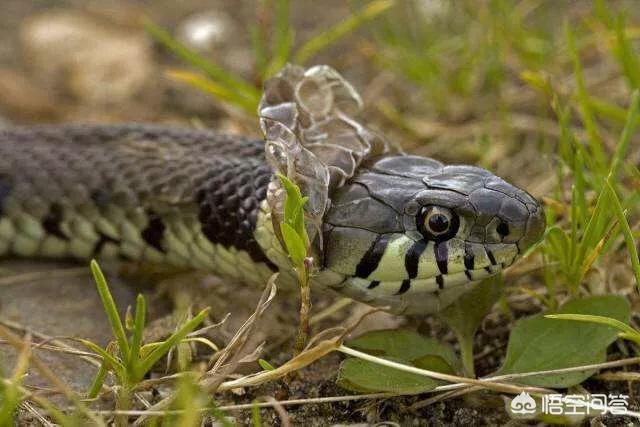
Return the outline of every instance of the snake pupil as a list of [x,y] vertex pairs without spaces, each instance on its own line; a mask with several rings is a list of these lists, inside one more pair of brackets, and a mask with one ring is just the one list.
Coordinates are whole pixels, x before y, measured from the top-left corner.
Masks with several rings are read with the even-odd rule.
[[426,238],[430,240],[441,241],[451,237],[457,232],[458,218],[447,209],[436,206],[427,206],[422,208],[421,212],[417,219],[418,228]]
[[428,226],[431,231],[435,233],[441,233],[446,231],[449,227],[449,218],[443,214],[437,213],[430,216],[428,222]]

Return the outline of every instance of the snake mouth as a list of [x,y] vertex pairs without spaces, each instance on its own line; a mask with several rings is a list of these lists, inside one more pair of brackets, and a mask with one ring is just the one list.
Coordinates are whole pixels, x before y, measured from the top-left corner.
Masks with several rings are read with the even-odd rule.
[[[413,294],[434,293],[484,279],[497,274],[515,262],[519,255],[519,250],[517,244],[476,244],[456,239],[440,244],[413,242],[405,236],[399,236],[387,244],[387,250],[377,262],[374,270],[369,272],[362,268],[362,261],[355,275],[351,274],[343,275],[341,280],[329,286],[336,290],[351,286],[363,295],[362,301],[369,302],[381,297],[390,298]],[[399,253],[405,253],[404,266],[397,262]],[[419,255],[415,257],[415,246],[424,246]],[[363,257],[365,265],[374,261]]]
[[493,265],[485,267],[462,272],[448,273],[426,278],[404,279],[400,281],[386,281],[370,280],[352,276],[348,277],[341,282],[330,287],[335,290],[339,290],[345,287],[350,287],[360,290],[364,296],[361,300],[364,302],[370,302],[382,297],[398,297],[402,295],[420,294],[427,293],[437,293],[446,289],[481,280],[497,274],[505,268],[501,265]]
[[[517,243],[477,243],[457,238],[439,242],[427,241],[423,239],[417,240],[406,234],[397,233],[377,236],[359,259],[354,268],[353,257],[349,257],[346,251],[338,258],[330,256],[328,268],[341,275],[344,283],[351,283],[372,293],[382,292],[388,295],[399,295],[415,292],[434,291],[483,279],[498,272],[512,264],[517,258],[520,252]],[[331,234],[332,239],[339,239],[343,233],[335,229]],[[354,237],[353,230],[347,230],[349,236]]]

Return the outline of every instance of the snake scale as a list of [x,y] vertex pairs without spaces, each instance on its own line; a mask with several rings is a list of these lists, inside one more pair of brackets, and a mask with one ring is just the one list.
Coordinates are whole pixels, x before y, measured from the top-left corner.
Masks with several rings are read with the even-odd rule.
[[336,71],[324,65],[305,69],[289,65],[267,83],[258,112],[264,141],[217,134],[212,131],[152,125],[74,125],[19,127],[0,130],[0,255],[9,256],[82,259],[117,257],[209,271],[247,283],[264,283],[273,271],[291,269],[283,248],[278,226],[283,214],[284,192],[274,172],[288,175],[309,199],[304,211],[316,266],[313,276],[314,285],[328,287],[360,301],[405,313],[433,313],[450,303],[479,280],[499,272],[540,239],[546,225],[540,204],[529,194],[481,168],[464,165],[446,166],[436,160],[404,154],[354,118],[362,105],[359,95]]

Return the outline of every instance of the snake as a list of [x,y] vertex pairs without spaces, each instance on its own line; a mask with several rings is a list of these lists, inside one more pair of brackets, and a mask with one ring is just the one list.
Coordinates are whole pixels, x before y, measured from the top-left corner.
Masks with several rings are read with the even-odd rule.
[[546,220],[540,203],[531,195],[479,166],[447,165],[431,158],[407,154],[358,119],[364,103],[352,85],[330,66],[301,67],[289,65],[265,83],[258,113],[263,139],[216,133],[212,130],[153,124],[75,124],[20,126],[0,129],[0,256],[9,257],[133,260],[204,271],[242,283],[263,285],[275,271],[291,272],[292,266],[280,231],[287,197],[278,173],[289,177],[308,199],[304,212],[313,266],[311,285],[331,289],[351,298],[398,313],[415,314],[435,313],[451,304],[481,280],[500,273],[542,238]]

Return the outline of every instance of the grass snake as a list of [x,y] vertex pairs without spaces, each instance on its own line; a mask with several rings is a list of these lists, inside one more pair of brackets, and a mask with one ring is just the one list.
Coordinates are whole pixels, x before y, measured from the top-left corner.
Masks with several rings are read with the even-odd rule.
[[545,222],[542,208],[532,196],[484,169],[466,165],[445,165],[433,159],[405,154],[355,118],[363,103],[354,88],[328,65],[306,69],[289,65],[266,83],[259,111],[264,140],[217,134],[212,131],[154,125],[74,125],[19,127],[0,130],[0,254],[10,256],[66,258],[117,257],[209,271],[244,282],[263,283],[275,269],[290,270],[290,264],[283,250],[278,226],[283,214],[284,192],[273,172],[285,173],[310,198],[304,210],[316,266],[312,283],[328,287],[357,300],[405,313],[430,313],[445,307],[479,280],[503,270],[543,236]]

